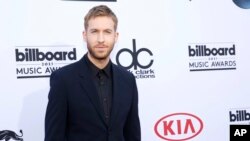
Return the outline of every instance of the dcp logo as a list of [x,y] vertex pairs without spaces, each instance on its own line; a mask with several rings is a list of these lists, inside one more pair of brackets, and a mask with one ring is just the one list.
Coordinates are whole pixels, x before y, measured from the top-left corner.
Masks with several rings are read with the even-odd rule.
[[234,3],[239,7],[245,9],[250,9],[250,0],[233,0]]
[[[138,57],[140,53],[145,52],[149,54],[151,56],[153,56],[153,54],[149,49],[145,48],[141,48],[138,50],[136,50],[136,40],[134,39],[132,40],[133,44],[133,51],[130,50],[126,48],[122,49],[119,51],[118,52],[116,56],[116,61],[118,65],[123,67],[127,69],[131,69],[133,66],[135,71],[136,69],[137,71],[137,67],[141,68],[142,69],[146,69],[152,66],[153,62],[152,58],[147,65],[143,65],[138,61]],[[119,59],[121,54],[123,53],[126,52],[130,54],[132,58],[132,61],[130,65],[126,66],[125,66],[121,64]]]
[[7,141],[12,140],[19,141],[23,141],[23,137],[22,139],[23,133],[21,129],[20,131],[21,135],[17,135],[14,131],[6,130],[2,130],[4,131],[0,131],[0,140],[4,140]]

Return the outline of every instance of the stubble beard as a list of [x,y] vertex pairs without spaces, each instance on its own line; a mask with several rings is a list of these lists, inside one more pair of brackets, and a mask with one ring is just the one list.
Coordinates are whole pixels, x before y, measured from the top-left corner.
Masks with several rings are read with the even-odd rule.
[[109,50],[105,51],[105,53],[100,53],[94,50],[94,47],[91,47],[91,45],[87,44],[88,51],[90,55],[93,59],[101,61],[101,60],[105,60],[109,58],[110,54],[113,49],[113,45],[114,46],[113,44],[109,49]]

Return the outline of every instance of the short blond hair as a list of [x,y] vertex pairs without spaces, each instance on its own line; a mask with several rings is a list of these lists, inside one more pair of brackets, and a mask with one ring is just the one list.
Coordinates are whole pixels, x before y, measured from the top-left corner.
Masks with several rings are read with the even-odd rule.
[[89,10],[89,11],[84,18],[84,26],[86,31],[88,27],[88,23],[90,19],[95,18],[100,16],[104,16],[111,17],[114,23],[114,27],[115,31],[117,29],[118,19],[114,13],[108,6],[104,5],[98,5],[100,6],[96,6]]

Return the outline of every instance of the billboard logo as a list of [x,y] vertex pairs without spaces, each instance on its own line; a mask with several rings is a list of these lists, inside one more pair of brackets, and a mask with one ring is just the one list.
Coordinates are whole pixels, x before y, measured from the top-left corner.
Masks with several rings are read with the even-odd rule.
[[[140,60],[138,59],[140,54],[147,54],[147,56],[153,56],[153,53],[147,48],[141,48],[137,50],[136,45],[136,41],[134,38],[132,41],[133,46],[133,50],[127,49],[129,48],[124,48],[118,51],[116,55],[116,62],[118,66],[121,66],[125,68],[134,74],[136,78],[155,78],[155,74],[153,69],[151,67],[153,64],[154,60],[147,57],[146,57],[142,60]],[[128,54],[132,59],[130,63],[129,61],[129,65],[124,65],[124,62],[122,61],[126,61],[129,59],[120,60],[122,54]],[[141,62],[139,61],[143,61],[143,63]]]
[[250,9],[250,0],[233,0],[234,3],[239,7],[243,9]]
[[49,77],[52,72],[60,68],[65,65],[69,64],[77,60],[76,53],[76,48],[73,46],[67,46],[61,45],[59,46],[16,46],[15,53],[16,69],[17,79],[30,78],[36,78]]
[[196,71],[205,71],[224,70],[236,70],[236,58],[235,60],[236,52],[236,45],[232,43],[193,43],[188,45],[189,65],[189,69],[191,72]]
[[192,114],[186,113],[175,113],[163,117],[157,121],[154,127],[154,132],[155,130],[156,135],[162,139],[170,141],[179,141],[188,140],[193,138],[199,134],[200,134],[203,128],[203,124],[202,120],[198,117]]
[[75,47],[72,51],[66,52],[68,51],[63,51],[59,52],[59,51],[53,53],[49,51],[44,53],[39,51],[39,48],[33,49],[29,49],[27,48],[26,47],[25,52],[20,52],[19,49],[15,49],[16,56],[16,60],[17,62],[30,61],[43,61],[45,60],[50,61],[55,60],[60,61],[68,59],[71,60],[76,60],[76,51]]
[[207,45],[196,45],[196,48],[194,49],[191,48],[191,46],[189,46],[189,55],[190,57],[193,56],[191,57],[196,56],[220,56],[235,55],[235,45],[231,46],[233,47],[227,48],[212,48],[210,49],[205,46]]
[[243,109],[238,108],[236,109],[231,109],[229,112],[229,119],[230,123],[235,124],[250,124],[250,109],[248,108],[241,108]]
[[0,131],[0,140],[10,141],[9,140],[11,139],[17,141],[23,141],[23,137],[22,139],[23,133],[21,129],[20,131],[21,135],[17,135],[14,131],[6,130],[2,130],[4,131]]
[[249,113],[245,110],[236,110],[236,113],[234,113],[231,111],[229,112],[230,122],[241,121],[250,121],[250,113]]

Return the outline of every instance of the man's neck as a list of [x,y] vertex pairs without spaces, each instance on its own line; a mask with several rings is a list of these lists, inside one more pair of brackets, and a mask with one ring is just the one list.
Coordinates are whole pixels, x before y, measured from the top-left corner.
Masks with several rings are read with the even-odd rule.
[[108,57],[104,59],[97,59],[93,58],[88,52],[87,56],[89,59],[97,68],[102,69],[109,63],[109,57]]

